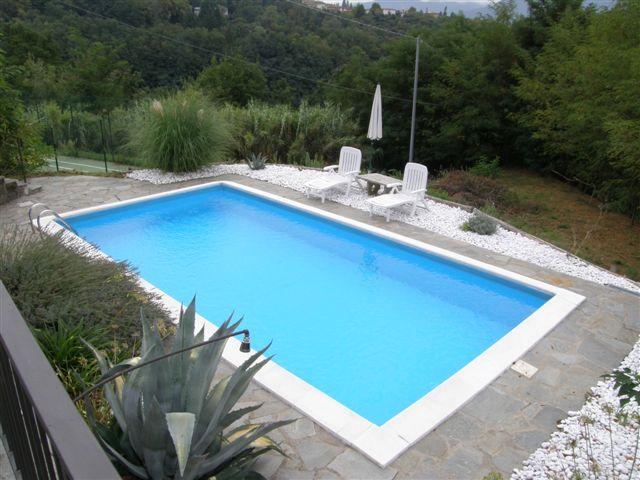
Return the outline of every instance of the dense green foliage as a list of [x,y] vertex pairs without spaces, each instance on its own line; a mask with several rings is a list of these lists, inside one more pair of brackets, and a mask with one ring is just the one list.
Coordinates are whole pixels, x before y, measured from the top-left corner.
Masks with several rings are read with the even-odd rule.
[[[141,311],[156,318],[163,331],[169,331],[172,327],[168,313],[156,303],[156,299],[138,285],[130,268],[126,264],[113,262],[102,258],[91,258],[79,253],[59,237],[40,237],[27,229],[7,228],[0,235],[0,278],[38,341],[43,351],[69,394],[73,397],[79,394],[100,375],[97,363],[88,356],[80,338],[86,339],[108,353],[109,357],[116,362],[133,354],[139,343],[139,319]],[[94,397],[94,405],[98,416],[105,422],[111,418],[102,398]]]
[[[12,92],[20,92],[27,109],[37,112],[50,145],[53,141],[42,103],[57,102],[67,129],[58,132],[62,148],[126,154],[126,139],[118,138],[126,111],[140,98],[157,98],[189,86],[200,89],[210,101],[230,104],[236,118],[234,158],[245,159],[249,151],[267,154],[271,162],[320,163],[333,155],[333,144],[324,152],[319,144],[327,144],[326,137],[316,141],[311,130],[302,139],[289,134],[263,146],[262,131],[276,132],[247,122],[260,113],[255,108],[270,109],[274,119],[293,113],[298,105],[313,106],[330,101],[345,117],[346,131],[329,126],[333,143],[365,137],[375,83],[382,85],[384,137],[376,146],[375,168],[401,170],[408,157],[415,46],[414,40],[352,23],[281,0],[194,0],[42,1],[0,0],[0,45],[7,53],[7,66],[20,71],[8,81]],[[581,0],[529,0],[529,15],[516,15],[512,0],[495,3],[493,15],[471,19],[458,15],[435,16],[411,10],[402,15],[383,15],[380,8],[356,8],[342,15],[374,26],[421,37],[415,159],[434,171],[470,167],[483,159],[497,159],[502,166],[526,166],[543,173],[564,176],[613,208],[637,216],[640,202],[640,141],[637,133],[640,122],[640,0],[620,0],[608,9],[583,8]],[[81,125],[95,125],[83,137]]]
[[109,330],[103,325],[85,325],[83,320],[74,325],[61,318],[56,324],[31,329],[46,357],[67,390],[70,396],[75,397],[100,376],[100,372],[96,361],[86,355],[86,348],[82,342],[82,338],[105,350],[111,350]]
[[199,91],[187,90],[161,99],[143,103],[138,107],[136,116],[132,125],[131,144],[144,164],[173,172],[187,172],[196,170],[200,167],[225,160],[230,139],[230,132],[226,123]]
[[[235,424],[246,415],[260,408],[260,404],[233,409],[254,376],[271,358],[257,361],[267,348],[252,355],[230,375],[214,380],[227,339],[190,350],[188,354],[177,354],[138,369],[105,385],[103,389],[117,423],[110,425],[103,424],[94,419],[91,402],[86,402],[89,421],[106,451],[125,472],[138,478],[159,480],[171,478],[186,480],[215,478],[221,480],[230,479],[261,478],[258,474],[250,475],[257,456],[270,451],[284,452],[265,435],[276,428],[288,424],[291,420],[263,424],[255,423]],[[102,352],[87,343],[96,357],[104,379],[130,366],[155,359],[165,353],[165,346],[156,325],[142,315],[143,340],[140,356],[126,360],[114,366]],[[186,310],[182,312],[174,335],[168,340],[171,352],[176,352],[204,341],[204,326],[195,334],[195,298]],[[231,323],[231,317],[213,333],[213,338],[222,337],[235,331],[240,322]]]
[[24,176],[41,165],[43,157],[42,143],[40,137],[40,126],[36,119],[29,115],[24,110],[23,103],[18,90],[12,85],[12,81],[18,76],[19,70],[14,66],[7,65],[4,52],[0,48],[0,175],[19,175]]

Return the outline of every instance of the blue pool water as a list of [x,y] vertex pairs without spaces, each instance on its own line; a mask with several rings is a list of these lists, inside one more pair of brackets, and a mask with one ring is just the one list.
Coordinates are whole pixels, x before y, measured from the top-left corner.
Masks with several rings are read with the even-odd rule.
[[250,329],[254,349],[272,340],[275,362],[377,425],[384,423],[459,370],[547,301],[550,296],[463,266],[222,185],[68,219],[70,224],[84,237],[116,260],[129,260],[146,280],[185,304],[197,293],[197,312],[217,325],[232,311],[245,316],[244,326]]

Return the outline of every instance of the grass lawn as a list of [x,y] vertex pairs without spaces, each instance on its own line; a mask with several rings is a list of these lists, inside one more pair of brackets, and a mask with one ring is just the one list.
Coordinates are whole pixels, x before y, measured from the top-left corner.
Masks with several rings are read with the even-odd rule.
[[601,212],[598,202],[575,187],[553,177],[542,176],[522,169],[504,169],[497,180],[517,194],[520,199],[535,204],[539,207],[536,212],[516,213],[498,210],[499,217],[517,227],[571,252],[589,261],[635,280],[640,280],[640,224],[632,225],[629,217],[617,213]]

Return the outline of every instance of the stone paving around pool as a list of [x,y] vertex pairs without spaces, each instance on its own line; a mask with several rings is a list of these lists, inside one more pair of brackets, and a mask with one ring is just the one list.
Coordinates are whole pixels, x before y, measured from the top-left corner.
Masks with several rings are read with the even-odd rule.
[[[256,420],[299,418],[296,422],[273,434],[274,439],[281,442],[289,457],[269,455],[260,460],[259,469],[266,477],[277,479],[438,479],[443,478],[478,479],[493,471],[509,475],[554,431],[557,422],[567,416],[567,411],[579,409],[589,388],[596,384],[600,376],[613,370],[632,348],[640,332],[640,300],[637,296],[551,271],[406,224],[371,218],[364,212],[331,202],[322,205],[315,199],[308,200],[299,192],[241,176],[227,175],[215,179],[234,181],[379,227],[569,289],[585,296],[587,300],[521,359],[540,369],[532,378],[527,378],[509,369],[464,407],[416,444],[385,469],[381,469],[318,425],[258,386],[253,384],[241,402],[248,404],[260,402],[265,405],[253,414]],[[44,187],[42,191],[0,207],[0,229],[15,223],[26,223],[28,206],[35,202],[43,202],[60,212],[112,202],[210,181],[202,180],[162,186],[126,179],[82,176],[41,177],[36,182]]]

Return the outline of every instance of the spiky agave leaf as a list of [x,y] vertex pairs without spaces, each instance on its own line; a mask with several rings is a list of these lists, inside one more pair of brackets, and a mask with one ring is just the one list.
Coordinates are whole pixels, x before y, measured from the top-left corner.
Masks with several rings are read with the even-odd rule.
[[[121,386],[122,388],[122,379],[118,377],[119,382],[116,382],[115,385],[108,384],[104,385],[103,390],[105,397],[111,408],[115,418],[123,431],[126,431],[127,425],[124,415],[122,403]],[[81,342],[93,353],[97,361],[103,377],[109,372],[112,367],[111,363],[103,354],[87,341],[80,337]]]
[[[189,411],[199,416],[209,389],[219,365],[221,357],[227,342],[226,339],[197,349],[197,355],[190,363],[186,378],[182,380],[190,387],[186,390],[185,403],[185,411]],[[217,338],[233,332],[239,323],[239,321],[230,326],[231,315],[212,336],[212,338]]]
[[210,418],[209,423],[205,431],[197,441],[194,446],[194,454],[199,455],[203,453],[207,447],[214,439],[214,437],[222,433],[220,425],[222,419],[230,410],[235,403],[234,398],[239,398],[241,394],[245,391],[251,379],[260,368],[270,360],[270,357],[264,360],[255,365],[252,364],[271,346],[267,345],[265,348],[255,353],[239,367],[235,371],[227,381],[222,392],[215,399],[216,403]]
[[[167,367],[170,380],[167,400],[171,399],[171,406],[165,409],[168,411],[185,411],[186,390],[183,386],[188,373],[188,367],[190,363],[190,353],[186,352],[174,356],[169,359]],[[179,321],[172,344],[171,351],[175,352],[193,345],[195,336],[194,332],[195,328],[195,295],[185,311],[181,307]]]
[[281,427],[290,423],[295,420],[287,420],[261,425],[251,431],[240,436],[222,447],[217,453],[209,455],[201,464],[199,471],[200,476],[210,475],[214,473],[216,469],[250,446],[252,442],[264,436],[271,431]]
[[[259,360],[269,346],[253,355],[230,376],[211,387],[226,342],[224,340],[153,363],[120,378],[110,395],[115,409],[119,408],[122,433],[120,441],[113,442],[114,434],[94,422],[94,429],[110,456],[139,478],[194,480],[214,473],[221,478],[248,478],[253,463],[258,456],[268,450],[281,451],[277,445],[265,437],[266,433],[290,422],[286,421],[265,425],[253,425],[233,430],[227,439],[223,431],[249,413],[257,409],[259,405],[232,410],[255,374],[270,358]],[[173,342],[173,351],[190,346],[205,339],[203,330],[194,335],[195,315],[195,304],[193,301],[181,315],[181,322]],[[143,332],[142,363],[165,353],[157,328],[142,316]],[[103,374],[121,371],[136,360],[130,360],[113,367],[97,351]],[[240,322],[231,323],[232,315],[220,327],[213,336],[220,336],[234,332]]]
[[142,309],[141,308],[140,315],[140,319],[143,330],[143,333],[141,349],[141,356],[147,355],[150,350],[154,347],[158,345],[162,346],[162,340],[159,333],[158,325],[155,319],[152,325],[146,318]]
[[149,399],[150,406],[148,415],[143,422],[143,453],[145,466],[149,474],[153,480],[162,480],[165,478],[164,471],[164,461],[166,454],[165,439],[168,429],[164,413],[155,397]]
[[177,456],[179,465],[180,475],[183,476],[189,457],[195,422],[195,414],[188,412],[172,412],[165,415],[167,426],[173,442]]
[[[144,442],[142,434],[143,430],[143,419],[148,417],[148,411],[151,407],[151,402],[143,402],[142,399],[150,399],[155,396],[157,389],[157,377],[161,375],[160,368],[163,360],[146,366],[130,373],[124,386],[122,403],[124,416],[127,424],[127,434],[133,449],[138,457],[144,458]],[[144,362],[162,355],[163,349],[161,344],[152,345],[146,355],[140,360]]]
[[[96,435],[97,439],[110,456],[114,459],[131,473],[142,479],[147,480],[149,478],[144,467],[135,464],[126,458],[112,445],[106,441],[103,435]],[[96,430],[98,425],[95,416],[93,406],[89,398],[85,397],[84,400],[88,420],[93,429]]]
[[[226,436],[225,440],[230,443],[239,439],[257,430],[263,424],[246,424],[236,428]],[[279,445],[267,436],[263,436],[254,440],[250,445],[251,448],[258,449],[274,450],[284,455],[286,455]],[[288,423],[294,422],[296,419],[289,419]]]

